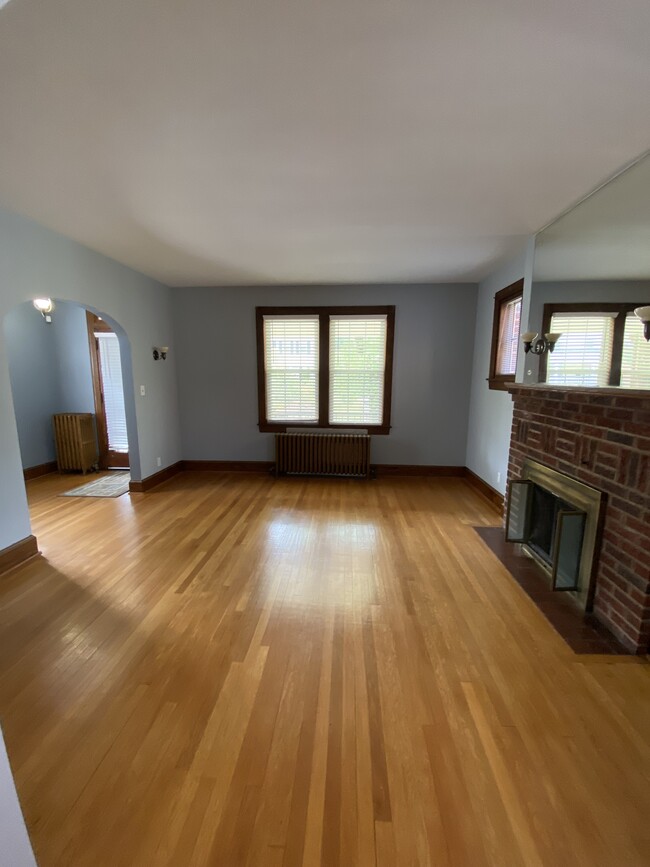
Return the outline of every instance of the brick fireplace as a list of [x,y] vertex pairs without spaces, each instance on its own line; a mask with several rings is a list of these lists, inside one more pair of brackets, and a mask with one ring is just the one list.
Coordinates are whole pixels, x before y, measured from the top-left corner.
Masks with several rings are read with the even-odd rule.
[[589,389],[517,385],[508,386],[514,402],[514,412],[508,473],[509,481],[521,477],[526,459],[536,461],[601,491],[606,495],[600,551],[595,568],[595,593],[592,612],[632,653],[648,652],[650,642],[650,392],[615,389]]

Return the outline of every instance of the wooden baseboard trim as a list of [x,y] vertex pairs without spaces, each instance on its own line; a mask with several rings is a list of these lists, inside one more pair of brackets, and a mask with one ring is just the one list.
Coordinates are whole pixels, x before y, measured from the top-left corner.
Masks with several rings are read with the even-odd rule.
[[417,476],[440,477],[464,477],[465,468],[461,466],[415,465],[405,465],[377,464],[370,467],[378,477],[385,476]]
[[499,492],[493,488],[486,482],[467,467],[465,467],[464,475],[469,484],[482,495],[498,510],[500,514],[503,514],[504,504],[504,496]]
[[31,535],[18,542],[1,550],[0,551],[0,574],[3,574],[16,567],[35,556],[39,554],[36,536]]
[[[268,473],[273,469],[274,465],[273,461],[231,461],[209,460],[184,460],[180,462],[181,471],[243,472]],[[379,476],[431,476],[464,477],[465,468],[461,466],[398,465],[392,465],[376,464],[370,468]]]
[[[191,471],[205,472],[268,473],[273,469],[274,464],[270,461],[187,460],[182,460],[140,481],[131,481],[129,487],[130,493],[145,493],[160,485],[182,472]],[[466,467],[458,466],[374,464],[371,468],[377,477],[418,477],[449,477],[464,478],[498,510],[502,512],[504,500],[503,496]]]
[[56,472],[58,468],[56,460],[42,464],[23,469],[24,480],[29,481],[42,476]]
[[[180,462],[181,471],[241,472],[266,473],[270,472],[274,466],[273,461],[232,461],[210,460],[184,460]],[[464,477],[465,468],[461,466],[405,465],[393,465],[378,464],[370,466],[377,476],[428,476],[451,477]]]
[[209,460],[184,460],[180,462],[182,471],[236,472],[268,473],[273,467],[274,463],[270,461],[231,461]]
[[181,471],[183,462],[180,461],[161,470],[156,473],[141,480],[137,481],[132,480],[129,484],[129,493],[144,493],[148,492],[159,485],[171,479]]

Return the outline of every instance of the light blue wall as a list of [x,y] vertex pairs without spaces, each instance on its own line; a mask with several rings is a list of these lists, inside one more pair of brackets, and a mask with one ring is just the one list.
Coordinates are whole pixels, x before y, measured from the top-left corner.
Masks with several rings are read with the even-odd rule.
[[85,310],[73,303],[59,302],[52,316],[52,322],[48,324],[30,303],[26,302],[10,311],[4,319],[4,328],[17,427],[23,468],[30,468],[56,459],[52,429],[51,414],[63,412],[94,412],[94,397]]
[[20,304],[5,317],[4,330],[14,402],[16,421],[23,467],[32,467],[55,460],[55,452],[51,418],[52,414],[58,411],[61,404],[60,382],[57,361],[57,345],[53,325],[48,325],[31,304]]
[[255,306],[334,305],[396,305],[395,346],[393,378],[392,429],[390,435],[373,437],[373,462],[399,464],[464,465],[467,430],[472,348],[467,329],[473,330],[476,304],[475,284],[427,285],[373,285],[176,289],[174,301],[183,451],[185,459],[270,460],[273,454],[273,436],[258,432]]
[[56,346],[56,356],[60,395],[60,412],[94,413],[95,409],[92,375],[85,309],[77,305],[62,303],[57,306],[52,322]]
[[513,408],[509,392],[489,389],[487,380],[489,369],[495,293],[520,279],[525,278],[529,259],[532,254],[532,246],[527,243],[519,255],[479,283],[477,311],[474,338],[474,356],[473,361],[466,461],[466,466],[500,493],[505,492]]
[[[158,456],[164,469],[181,458],[176,385],[171,290],[159,283],[16,214],[0,209],[0,320],[16,306],[37,297],[50,296],[56,301],[66,300],[85,305],[108,320],[118,331],[127,376],[126,403],[133,478],[139,479],[156,473]],[[0,550],[31,534],[10,382],[5,339],[0,339]],[[151,351],[154,345],[170,345],[170,353],[166,362],[154,362]],[[140,385],[145,385],[146,395],[140,396]]]

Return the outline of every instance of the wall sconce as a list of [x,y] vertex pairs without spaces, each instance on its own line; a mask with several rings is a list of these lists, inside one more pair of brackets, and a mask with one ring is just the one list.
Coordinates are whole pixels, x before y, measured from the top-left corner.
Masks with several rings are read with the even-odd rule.
[[157,361],[158,360],[166,360],[168,351],[169,351],[169,347],[165,346],[163,347],[153,347],[153,359]]
[[643,324],[644,330],[644,336],[646,341],[650,341],[650,306],[645,306],[634,309],[634,314],[640,319]]
[[52,319],[51,314],[54,308],[54,304],[51,298],[40,298],[32,300],[34,308],[40,312],[46,323],[51,323]]
[[536,355],[541,355],[547,352],[553,352],[556,343],[561,336],[561,333],[548,333],[543,337],[538,337],[538,334],[534,332],[526,332],[521,337],[524,344],[525,353],[531,352]]

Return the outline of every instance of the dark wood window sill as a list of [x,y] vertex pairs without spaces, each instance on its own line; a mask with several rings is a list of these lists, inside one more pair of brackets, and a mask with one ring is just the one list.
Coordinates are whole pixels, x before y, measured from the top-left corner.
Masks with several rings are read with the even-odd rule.
[[514,384],[515,380],[515,376],[508,376],[506,377],[490,378],[487,380],[489,389],[496,390],[507,391],[508,384]]
[[304,424],[288,422],[284,423],[279,423],[259,422],[258,427],[260,432],[271,433],[286,433],[288,428],[299,430],[302,432],[307,432],[311,430],[334,432],[359,430],[360,431],[366,432],[370,435],[388,435],[390,432],[390,426],[378,425],[374,426],[370,425],[359,425],[349,424],[333,425],[329,424],[323,425],[318,423],[312,424]]

